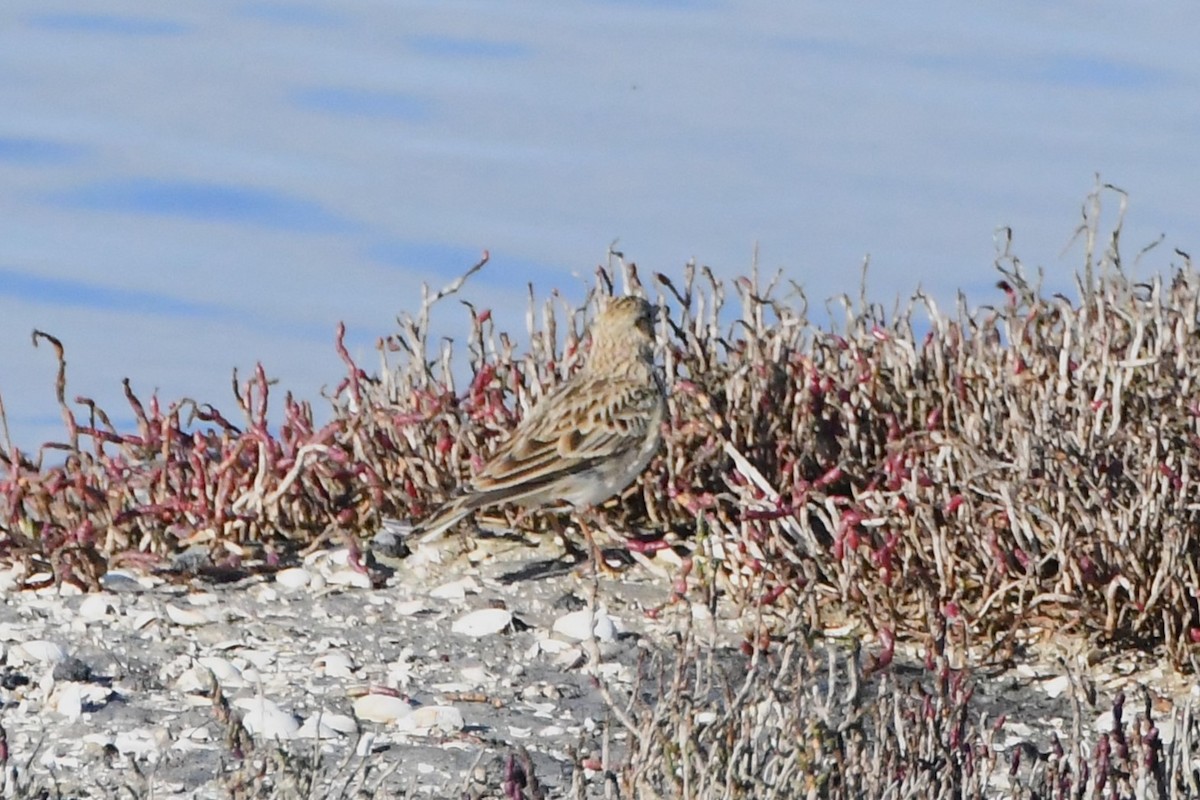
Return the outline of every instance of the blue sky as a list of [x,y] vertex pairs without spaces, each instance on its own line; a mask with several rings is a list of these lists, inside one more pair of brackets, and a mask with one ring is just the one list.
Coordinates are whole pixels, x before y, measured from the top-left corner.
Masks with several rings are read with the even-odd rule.
[[[75,389],[117,407],[124,375],[171,398],[185,395],[229,407],[229,371],[263,361],[284,387],[311,398],[342,374],[330,342],[340,320],[363,361],[373,363],[372,342],[393,330],[396,314],[416,309],[422,281],[440,286],[490,251],[492,261],[462,295],[511,329],[522,330],[529,284],[577,299],[613,243],[643,270],[679,275],[690,258],[728,277],[748,270],[756,253],[764,272],[782,268],[820,308],[826,296],[857,292],[861,263],[870,257],[869,293],[887,305],[922,285],[947,307],[959,287],[977,304],[995,300],[996,231],[1010,225],[1023,263],[1044,267],[1049,285],[1069,291],[1080,251],[1066,248],[1097,174],[1131,193],[1124,241],[1133,249],[1167,234],[1140,269],[1168,269],[1172,248],[1196,249],[1195,141],[1200,140],[1200,59],[1191,41],[1200,8],[1180,1],[1135,8],[1118,2],[857,4],[681,2],[333,4],[214,1],[190,6],[115,1],[101,10],[80,0],[11,0],[0,35],[0,344],[0,386],[19,442],[36,444],[56,429],[46,418],[54,364],[27,344],[33,327],[53,332],[66,342]],[[453,305],[434,318],[440,335],[460,335],[464,313]]]

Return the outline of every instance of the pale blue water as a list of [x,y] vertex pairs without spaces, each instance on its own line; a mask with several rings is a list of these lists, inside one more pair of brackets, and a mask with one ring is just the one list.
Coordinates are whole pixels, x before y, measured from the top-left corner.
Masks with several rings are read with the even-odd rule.
[[[0,386],[16,439],[26,447],[58,434],[51,353],[28,344],[33,327],[59,335],[68,347],[70,395],[88,394],[125,419],[120,378],[170,399],[186,395],[229,409],[229,370],[263,360],[283,386],[311,399],[343,374],[330,342],[338,319],[370,368],[375,338],[391,331],[398,311],[415,308],[421,280],[441,285],[490,250],[493,260],[463,295],[519,328],[528,283],[576,296],[612,241],[644,270],[674,273],[691,257],[728,277],[748,268],[757,244],[763,269],[782,267],[816,300],[857,289],[860,263],[871,254],[871,296],[889,301],[922,285],[947,302],[960,286],[978,303],[992,301],[994,231],[1011,224],[1024,262],[1044,266],[1053,285],[1067,287],[1079,250],[1063,252],[1097,172],[1133,196],[1125,241],[1133,249],[1165,232],[1169,246],[1198,248],[1195,144],[1200,136],[1200,60],[1193,42],[1200,11],[1194,3],[1007,3],[445,2],[207,2],[200,4],[10,0],[0,10]],[[462,313],[451,303],[437,322],[443,334],[457,331]],[[1167,269],[1172,247],[1159,247],[1138,269]]]

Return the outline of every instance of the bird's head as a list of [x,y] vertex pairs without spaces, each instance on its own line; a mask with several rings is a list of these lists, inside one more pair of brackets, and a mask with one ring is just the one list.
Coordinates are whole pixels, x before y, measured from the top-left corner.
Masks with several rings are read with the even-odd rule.
[[624,362],[653,363],[655,338],[654,327],[656,308],[644,299],[636,296],[624,296],[610,299],[591,324],[590,333],[592,339],[589,363],[592,367],[612,368]]

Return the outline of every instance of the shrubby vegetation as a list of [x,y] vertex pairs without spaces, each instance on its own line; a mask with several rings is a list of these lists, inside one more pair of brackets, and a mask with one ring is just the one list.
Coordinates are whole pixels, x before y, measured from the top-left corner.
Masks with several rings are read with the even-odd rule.
[[[1049,636],[1070,635],[1098,652],[1149,649],[1191,672],[1200,635],[1198,493],[1200,404],[1192,373],[1200,358],[1200,276],[1182,251],[1166,273],[1137,284],[1124,269],[1119,228],[1100,230],[1100,198],[1125,196],[1107,186],[1087,200],[1079,233],[1084,253],[1074,296],[1049,295],[1011,253],[1002,253],[996,302],[972,310],[965,296],[949,311],[922,294],[892,314],[864,299],[843,298],[845,323],[824,329],[810,321],[804,291],[789,280],[750,275],[725,284],[702,267],[643,278],[618,256],[597,274],[596,292],[641,291],[671,308],[660,329],[672,414],[662,454],[625,496],[601,509],[611,529],[633,532],[639,550],[672,547],[682,554],[690,590],[742,607],[747,621],[745,676],[725,683],[706,659],[665,654],[657,698],[631,697],[618,714],[636,742],[613,784],[635,797],[956,797],[974,793],[1024,797],[1184,796],[1195,790],[1187,721],[1166,750],[1146,714],[1043,754],[998,751],[987,724],[971,711],[968,663],[1013,664]],[[266,371],[234,382],[235,416],[194,400],[144,402],[125,384],[137,431],[118,431],[88,398],[68,402],[61,368],[57,392],[66,428],[64,462],[52,466],[7,444],[0,458],[0,557],[22,566],[26,585],[72,583],[92,590],[110,567],[162,567],[184,548],[207,547],[214,563],[269,570],[304,548],[339,543],[361,549],[386,516],[419,517],[458,486],[531,402],[577,363],[586,314],[557,300],[530,300],[527,353],[495,328],[488,311],[470,308],[468,347],[458,352],[429,340],[429,310],[459,286],[431,295],[379,347],[382,363],[377,376],[355,363],[337,338],[347,375],[330,395],[332,422],[317,426],[311,406],[287,396],[281,421],[268,420]],[[810,642],[834,626],[870,645],[870,658],[827,653]],[[926,653],[924,674],[907,678],[889,671],[897,641],[915,642]],[[454,386],[452,360],[466,356],[473,378],[462,391]],[[547,521],[535,514],[521,523],[535,528]]]

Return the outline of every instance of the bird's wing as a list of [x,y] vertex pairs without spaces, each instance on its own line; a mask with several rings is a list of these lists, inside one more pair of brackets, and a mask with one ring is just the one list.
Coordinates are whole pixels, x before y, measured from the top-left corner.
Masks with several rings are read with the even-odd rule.
[[542,399],[522,421],[473,481],[475,491],[494,495],[512,490],[514,498],[531,493],[556,479],[589,469],[597,463],[641,446],[649,432],[649,426],[659,424],[655,411],[659,396],[652,387],[637,383],[578,376]]

